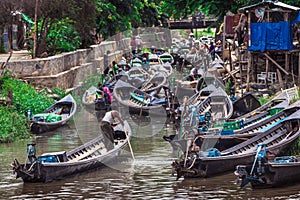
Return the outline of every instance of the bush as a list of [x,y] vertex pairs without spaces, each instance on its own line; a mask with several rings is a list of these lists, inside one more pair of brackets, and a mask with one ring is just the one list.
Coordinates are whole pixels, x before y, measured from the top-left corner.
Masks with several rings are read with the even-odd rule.
[[54,100],[39,93],[38,94],[34,88],[34,87],[19,80],[11,78],[6,76],[2,78],[3,83],[2,84],[2,94],[7,94],[9,90],[12,91],[13,98],[12,102],[12,106],[13,106],[15,111],[16,111],[21,115],[25,116],[27,111],[27,110],[31,110],[34,115],[43,111],[49,107],[54,103]]
[[29,128],[30,121],[26,118],[26,114],[27,110],[31,110],[34,115],[43,111],[49,107],[54,103],[54,100],[48,97],[36,92],[32,86],[21,81],[10,77],[9,71],[6,71],[4,75],[0,77],[0,93],[3,98],[7,98],[10,90],[12,94],[12,99],[11,104],[6,107],[0,105],[0,143],[5,142],[11,142],[15,140],[26,138],[30,137]]
[[1,115],[0,122],[0,143],[8,142],[12,142],[17,139],[20,139],[29,138],[31,134],[29,132],[29,120],[24,116],[13,110],[8,107],[4,107],[0,105],[0,117]]

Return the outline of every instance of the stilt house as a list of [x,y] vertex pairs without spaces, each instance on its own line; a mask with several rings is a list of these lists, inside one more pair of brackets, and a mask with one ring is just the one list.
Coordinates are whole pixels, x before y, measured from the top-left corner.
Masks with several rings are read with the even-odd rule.
[[[247,20],[247,33],[248,37],[247,44],[247,58],[246,67],[247,73],[245,73],[247,85],[247,90],[249,90],[249,83],[252,82],[262,83],[268,86],[278,84],[282,89],[290,87],[294,84],[300,83],[300,48],[299,44],[300,38],[300,14],[298,15],[300,8],[285,4],[278,1],[264,0],[262,2],[246,7],[240,8],[239,11],[244,13]],[[297,26],[299,30],[299,40],[297,40]]]

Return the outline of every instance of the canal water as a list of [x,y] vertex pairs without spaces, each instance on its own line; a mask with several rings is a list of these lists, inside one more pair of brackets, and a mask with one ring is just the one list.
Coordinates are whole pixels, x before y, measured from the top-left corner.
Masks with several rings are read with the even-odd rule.
[[132,126],[134,136],[131,143],[133,149],[135,160],[131,159],[130,149],[125,150],[120,158],[106,167],[89,171],[50,183],[31,183],[24,184],[21,179],[15,179],[15,175],[12,172],[10,165],[15,157],[21,162],[25,162],[26,158],[26,144],[34,141],[37,145],[37,154],[48,152],[68,150],[72,149],[93,138],[99,134],[99,129],[98,122],[95,116],[83,110],[69,124],[54,131],[46,133],[29,140],[7,144],[0,144],[0,199],[300,199],[300,184],[275,189],[253,190],[248,186],[242,189],[234,184],[236,178],[232,172],[223,175],[205,179],[182,179],[176,180],[176,176],[172,176],[170,165],[175,157],[172,153],[171,146],[161,138],[165,135],[173,134],[174,130],[172,125],[165,125],[163,119],[159,117],[146,120],[140,123],[138,118],[127,118]]

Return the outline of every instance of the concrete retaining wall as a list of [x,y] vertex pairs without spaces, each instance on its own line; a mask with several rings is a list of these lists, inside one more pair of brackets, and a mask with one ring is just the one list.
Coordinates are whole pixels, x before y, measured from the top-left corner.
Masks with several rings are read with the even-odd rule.
[[[39,87],[46,87],[53,88],[55,87],[68,89],[69,88],[78,87],[85,78],[98,72],[102,72],[106,66],[111,64],[115,60],[116,62],[120,61],[123,55],[130,52],[130,42],[131,38],[124,38],[118,42],[114,41],[104,41],[98,45],[93,45],[88,49],[82,49],[72,52],[65,53],[58,55],[45,58],[41,58],[29,60],[17,60],[9,62],[6,68],[14,72],[18,78],[26,80],[32,84]],[[158,32],[157,33],[147,34],[141,34],[144,48],[151,48],[152,46],[159,47],[164,47],[168,46],[168,41],[171,45],[171,37],[170,40],[165,32]]]

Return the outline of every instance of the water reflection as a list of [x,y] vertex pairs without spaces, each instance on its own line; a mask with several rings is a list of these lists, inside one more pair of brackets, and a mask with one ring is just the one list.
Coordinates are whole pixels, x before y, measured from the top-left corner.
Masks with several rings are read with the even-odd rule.
[[[129,150],[125,151],[118,161],[113,163],[112,168],[102,168],[83,173],[61,180],[50,183],[43,184],[39,183],[29,184],[25,184],[19,179],[16,180],[14,175],[12,174],[10,165],[14,157],[24,162],[26,155],[26,143],[33,141],[37,143],[37,153],[40,154],[46,152],[53,151],[70,150],[82,144],[84,139],[99,134],[97,128],[98,122],[94,120],[96,116],[87,116],[90,122],[78,124],[70,123],[54,132],[49,132],[35,138],[10,144],[1,144],[0,162],[0,185],[1,199],[92,199],[201,199],[300,199],[300,184],[281,188],[261,190],[253,190],[248,186],[240,190],[234,183],[235,176],[231,172],[225,175],[204,179],[180,179],[176,182],[176,177],[170,175],[171,173],[170,165],[172,161],[171,146],[161,138],[162,136],[172,134],[174,130],[171,126],[165,127],[155,134],[149,129],[145,129],[143,134],[148,134],[148,137],[133,137],[132,144],[135,156],[135,162],[130,157]],[[76,128],[80,126],[84,133],[78,133]]]

